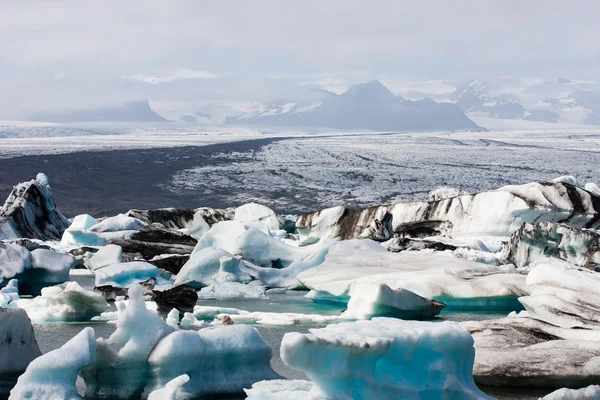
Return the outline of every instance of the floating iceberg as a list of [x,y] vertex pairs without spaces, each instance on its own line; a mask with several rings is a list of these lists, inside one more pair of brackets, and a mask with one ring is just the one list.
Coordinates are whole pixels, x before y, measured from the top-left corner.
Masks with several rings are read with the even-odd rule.
[[71,224],[64,232],[61,239],[61,245],[68,247],[79,246],[102,246],[106,244],[106,240],[88,229],[100,223],[94,218],[86,214],[81,215],[77,215],[73,220]]
[[16,381],[17,376],[25,371],[29,363],[41,355],[38,345],[36,341],[33,328],[30,320],[24,310],[12,309],[0,309],[0,350],[0,396],[6,396]]
[[321,329],[311,329],[309,334],[288,333],[284,336],[281,346],[281,358],[288,366],[305,372],[314,384],[310,395],[319,398],[368,399],[415,399],[430,398],[491,399],[476,387],[472,376],[475,353],[472,337],[455,323],[445,322],[439,323],[406,321],[390,318],[376,318],[370,321],[334,324]]
[[600,399],[600,385],[591,385],[581,389],[571,389],[563,388],[555,391],[542,398],[541,400],[595,400]]
[[110,244],[100,248],[97,252],[90,257],[88,261],[89,268],[93,271],[95,271],[101,268],[114,264],[123,263],[122,249],[119,245]]
[[38,248],[30,252],[26,248],[14,243],[4,243],[0,242],[0,286],[6,285],[10,279],[17,279],[19,282],[19,289],[22,294],[37,294],[42,287],[52,285],[63,283],[69,279],[69,272],[75,260],[71,255],[59,253],[48,249]]
[[0,239],[27,238],[45,240],[60,240],[64,230],[69,226],[69,221],[56,206],[46,174],[38,173],[35,180],[22,183],[15,186],[4,204],[0,209]]
[[26,310],[29,317],[35,322],[75,322],[88,321],[95,317],[111,309],[105,300],[102,295],[84,289],[76,282],[68,282],[62,285],[43,288],[40,296],[33,299],[22,299],[17,301],[17,306]]
[[532,268],[527,277],[526,281],[531,295],[519,298],[527,311],[529,316],[564,328],[577,328],[600,329],[600,273],[577,267],[564,261],[550,258],[542,258],[532,265]]
[[97,363],[83,372],[83,376],[87,386],[86,397],[97,398],[113,398],[126,399],[142,393],[147,380],[148,364],[147,360],[153,350],[160,341],[169,334],[173,332],[173,328],[169,326],[155,313],[147,309],[143,299],[140,285],[134,285],[129,289],[130,299],[128,305],[120,314],[117,321],[117,330],[106,340],[101,338],[97,340]]
[[280,230],[282,227],[282,220],[278,217],[274,211],[267,207],[256,203],[247,203],[235,209],[234,220],[240,221],[244,223],[260,223],[265,225],[269,230],[274,231]]
[[12,307],[19,298],[18,283],[18,279],[11,279],[8,283],[4,288],[0,289],[0,308],[7,307]]
[[574,228],[566,225],[552,222],[540,222],[532,224],[525,223],[516,231],[512,234],[507,246],[505,259],[519,267],[526,267],[539,258],[545,256],[550,256],[562,259],[577,265],[592,269],[600,267],[600,234],[592,230]]
[[186,284],[199,289],[217,283],[216,280],[223,279],[223,275],[227,273],[231,274],[231,280],[245,282],[249,282],[252,278],[249,274],[258,275],[249,269],[242,260],[233,258],[227,251],[220,249],[215,249],[208,247],[194,253],[181,269],[174,281],[175,285]]
[[311,396],[310,393],[313,387],[313,383],[309,381],[295,380],[271,380],[267,381],[261,381],[253,384],[251,389],[244,389],[247,396],[246,400],[310,400]]
[[158,280],[160,278],[161,274],[160,270],[152,264],[142,261],[132,261],[130,262],[114,264],[101,268],[95,271],[95,286],[99,287],[108,285],[119,288],[126,288],[130,286],[147,280],[153,278]]
[[408,290],[401,288],[393,291],[387,284],[379,283],[359,283],[352,286],[349,292],[350,298],[347,309],[342,314],[344,318],[361,320],[366,319],[370,319],[376,316],[381,317],[391,317],[403,319],[428,319],[438,315],[446,305],[438,301],[422,297]]
[[292,262],[303,259],[311,255],[318,248],[313,246],[299,247],[287,244],[272,236],[267,227],[259,223],[244,223],[236,220],[217,223],[199,240],[194,253],[206,248],[221,249],[233,255],[239,255],[245,260],[263,267],[274,267],[281,268],[289,266]]
[[178,400],[178,393],[179,389],[189,381],[189,376],[185,374],[175,378],[167,383],[164,388],[155,390],[148,395],[148,400]]
[[190,381],[180,389],[180,398],[197,398],[202,395],[239,393],[257,381],[279,378],[272,369],[270,363],[272,352],[269,346],[262,338],[256,329],[245,325],[208,327],[197,331],[177,331],[162,339],[149,357],[150,375],[146,391],[163,386],[167,382],[180,375],[185,374],[189,375]]
[[110,217],[103,220],[89,227],[89,230],[93,232],[107,232],[130,231],[136,231],[142,228],[145,224],[145,223],[135,218],[128,216],[124,214],[119,214],[116,216]]
[[80,371],[96,363],[96,343],[93,328],[87,327],[60,348],[45,354],[32,361],[23,375],[19,377],[17,384],[12,390],[9,400],[35,399],[54,400],[79,400],[83,398],[77,393],[76,384],[77,376]]
[[475,341],[476,355],[473,375],[476,383],[491,386],[511,386],[557,388],[568,386],[580,387],[598,382],[600,378],[600,331],[596,330],[562,328],[525,316],[517,316],[494,320],[462,322],[460,325],[472,335]]
[[313,298],[325,295],[328,301],[336,300],[341,303],[348,302],[351,286],[358,283],[385,283],[392,289],[407,289],[423,297],[436,299],[445,303],[451,308],[476,309],[494,309],[512,310],[522,308],[516,298],[528,294],[524,276],[513,269],[504,269],[454,257],[450,255],[411,253],[389,253],[376,242],[367,240],[352,240],[339,242],[330,248],[324,263],[298,275],[297,279],[307,287],[313,290]]
[[220,300],[236,298],[261,298],[265,296],[266,287],[259,281],[253,281],[247,284],[236,282],[225,282],[218,284],[209,286],[202,289],[198,293],[198,297],[201,299],[216,299]]
[[399,236],[421,237],[438,235],[472,237],[494,237],[507,238],[525,222],[544,221],[564,222],[568,225],[579,228],[593,228],[597,226],[598,206],[600,202],[596,195],[568,183],[558,182],[535,182],[522,185],[508,186],[495,190],[432,201],[399,203],[353,210],[342,207],[337,207],[302,215],[297,219],[296,224],[302,242],[309,243],[324,237],[339,237],[343,239],[368,238],[382,241]]

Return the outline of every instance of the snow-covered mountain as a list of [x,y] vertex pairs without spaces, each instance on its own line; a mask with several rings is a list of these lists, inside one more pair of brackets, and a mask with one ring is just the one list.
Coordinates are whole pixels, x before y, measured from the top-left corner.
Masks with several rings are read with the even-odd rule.
[[560,118],[559,114],[551,110],[547,110],[526,108],[511,96],[494,96],[490,94],[485,83],[475,80],[459,84],[456,90],[451,96],[451,100],[455,102],[465,113],[481,116],[503,119],[514,119],[549,122],[557,122]]
[[543,101],[556,109],[563,119],[569,122],[591,125],[600,125],[600,91],[582,89],[578,89],[568,95],[561,98],[555,99],[550,98]]
[[319,102],[293,102],[272,105],[257,113],[251,113],[241,116],[227,118],[228,123],[267,125],[317,127],[327,127],[339,129],[403,130],[472,129],[481,129],[470,120],[459,107],[450,103],[439,103],[427,98],[419,101],[411,101],[395,95],[376,79],[369,82],[353,86],[340,95],[327,92]]
[[88,109],[75,109],[61,112],[36,114],[29,117],[27,120],[63,123],[94,122],[167,122],[167,120],[156,113],[150,106],[148,101],[137,101],[135,102],[129,102],[122,105],[109,107]]

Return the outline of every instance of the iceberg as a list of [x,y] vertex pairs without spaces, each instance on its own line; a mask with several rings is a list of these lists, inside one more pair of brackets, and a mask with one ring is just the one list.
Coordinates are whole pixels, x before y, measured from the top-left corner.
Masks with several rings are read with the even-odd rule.
[[204,395],[241,393],[246,388],[258,381],[280,378],[270,366],[272,350],[255,329],[246,325],[232,325],[211,327],[195,331],[177,331],[163,338],[153,351],[148,360],[150,367],[150,377],[146,388],[147,392],[163,386],[169,381],[183,374],[189,375],[190,381],[180,389],[180,398],[197,398]]
[[198,289],[215,284],[215,280],[220,271],[225,271],[234,269],[233,275],[240,275],[237,280],[249,282],[251,278],[248,273],[251,272],[241,260],[232,258],[231,254],[224,250],[207,247],[194,253],[181,269],[175,278],[174,285],[187,284]]
[[352,286],[349,291],[350,299],[346,311],[342,313],[343,318],[362,320],[370,319],[376,316],[381,317],[391,317],[403,319],[429,319],[437,316],[446,305],[438,301],[421,297],[410,291],[402,288],[394,290],[384,283],[359,283]]
[[306,258],[318,248],[310,246],[303,247],[291,246],[272,236],[267,227],[259,223],[244,223],[236,220],[216,223],[199,241],[193,253],[194,254],[205,248],[221,249],[233,255],[239,255],[245,260],[263,267],[274,267],[281,268],[289,266],[292,262]]
[[343,239],[366,238],[382,241],[401,236],[417,237],[442,235],[455,237],[498,238],[507,238],[525,222],[531,223],[545,221],[562,222],[575,228],[593,228],[598,226],[598,215],[600,204],[598,196],[569,183],[559,182],[534,182],[529,184],[505,186],[496,190],[429,201],[400,203],[357,209],[349,209],[340,206],[299,216],[296,222],[301,242],[306,243],[314,242],[324,237],[339,237]]
[[246,400],[310,400],[311,396],[310,393],[313,387],[313,383],[309,381],[297,380],[271,380],[267,381],[261,381],[253,384],[251,389],[244,389],[247,396]]
[[146,260],[166,254],[172,254],[187,255],[191,254],[197,243],[196,239],[188,235],[178,231],[166,229],[157,223],[144,226],[136,231],[122,231],[126,233],[131,232],[130,234],[113,237],[108,240],[112,243],[121,246],[124,253],[128,253],[140,255]]
[[84,289],[76,282],[68,282],[59,286],[46,287],[42,289],[41,295],[33,299],[21,299],[16,302],[17,306],[25,310],[30,318],[36,323],[53,322],[77,322],[88,321],[97,316],[111,309],[102,295]]
[[8,283],[4,288],[0,289],[0,308],[5,308],[12,307],[17,300],[19,300],[18,283],[18,279],[11,279]]
[[565,388],[559,389],[549,394],[540,400],[596,400],[600,398],[600,385],[591,385],[581,389],[571,389]]
[[99,233],[106,232],[131,231],[136,231],[142,228],[146,224],[138,219],[128,216],[124,214],[119,214],[116,216],[110,217],[103,220],[89,227],[90,231]]
[[26,248],[14,243],[4,243],[0,242],[0,287],[6,285],[10,279],[17,279],[19,282],[19,289],[22,294],[38,294],[41,288],[45,286],[52,285],[61,284],[69,279],[69,272],[74,263],[75,259],[69,254],[64,254],[43,248],[37,248],[31,252]]
[[529,317],[544,321],[560,327],[571,328],[600,329],[600,273],[581,268],[561,260],[549,258],[542,258],[533,264],[526,280],[530,294],[519,299],[527,311]]
[[457,324],[449,322],[438,323],[406,321],[390,318],[376,318],[369,321],[349,322],[331,325],[320,329],[310,329],[308,334],[288,333],[284,336],[281,346],[281,357],[286,365],[306,373],[313,383],[311,396],[318,398],[354,399],[415,399],[430,398],[491,399],[476,387],[472,376],[475,353],[472,337]]
[[18,376],[25,371],[30,363],[41,355],[41,353],[35,338],[34,331],[30,320],[24,310],[14,309],[0,309],[0,351],[0,396],[7,396],[9,391],[15,384]]
[[87,327],[61,347],[37,358],[30,363],[24,374],[20,376],[16,385],[11,392],[9,400],[35,399],[54,400],[79,400],[83,398],[77,393],[76,380],[80,371],[96,363],[96,342],[93,328]]
[[86,397],[97,398],[113,398],[126,399],[142,393],[146,384],[148,369],[148,358],[158,343],[169,334],[173,332],[173,328],[169,326],[155,313],[147,309],[142,296],[142,288],[138,285],[134,285],[129,290],[130,299],[126,308],[119,314],[116,331],[106,340],[101,338],[96,341],[97,363],[83,371],[83,376],[87,386]]
[[164,388],[155,390],[148,395],[148,400],[178,400],[178,393],[179,389],[189,381],[189,376],[185,374],[175,378],[167,383]]
[[484,309],[513,310],[522,308],[516,299],[528,293],[524,275],[511,268],[501,268],[454,257],[450,255],[413,253],[408,252],[394,253],[388,252],[376,242],[368,240],[350,240],[338,242],[330,248],[323,264],[299,274],[297,278],[303,285],[313,290],[313,297],[319,298],[325,296],[328,301],[337,299],[341,303],[348,302],[351,286],[358,283],[385,283],[392,289],[407,289],[422,297],[435,299],[446,303],[450,309]]
[[198,292],[198,297],[201,299],[215,299],[222,300],[236,298],[261,298],[265,296],[266,287],[259,281],[253,281],[247,284],[236,282],[225,282],[205,287]]
[[100,248],[95,254],[93,254],[88,260],[88,264],[89,268],[93,271],[106,267],[113,264],[118,264],[123,262],[122,249],[119,245],[110,244]]
[[38,173],[35,180],[18,184],[12,191],[4,204],[0,209],[0,240],[4,239],[25,238],[44,240],[60,240],[64,230],[69,226],[69,221],[60,211],[55,204],[48,178],[44,173]]
[[61,239],[61,245],[68,247],[93,246],[102,246],[106,244],[106,240],[94,233],[88,230],[99,223],[96,219],[87,214],[83,214],[81,215],[77,215],[73,220],[71,224],[64,232]]
[[600,266],[600,234],[593,230],[574,228],[564,224],[546,221],[531,224],[525,223],[511,235],[504,258],[508,262],[512,262],[518,267],[525,268],[539,258],[545,256],[550,256],[565,260],[571,263],[594,270]]
[[555,388],[568,387],[580,387],[596,383],[600,378],[600,331],[596,330],[562,328],[519,314],[520,315],[495,320],[462,322],[460,325],[472,335],[475,341],[476,355],[473,373],[476,383],[488,386],[510,386]]
[[240,221],[244,223],[259,223],[263,224],[271,231],[276,231],[282,229],[283,222],[276,214],[274,211],[267,207],[256,203],[247,203],[235,209],[234,220]]
[[118,288],[127,288],[135,284],[146,281],[149,279],[153,278],[158,280],[161,276],[161,273],[159,269],[150,263],[142,261],[133,261],[123,263],[113,264],[99,269],[94,272],[95,276],[95,286],[97,287],[109,285]]

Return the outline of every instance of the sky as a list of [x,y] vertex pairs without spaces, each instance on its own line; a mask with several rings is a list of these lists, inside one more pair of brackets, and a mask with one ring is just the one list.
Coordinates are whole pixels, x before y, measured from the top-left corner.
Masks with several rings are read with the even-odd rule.
[[[353,0],[307,1],[264,0],[248,1],[85,1],[22,1],[4,0],[0,6],[0,106],[7,114],[53,106],[57,107],[121,101],[148,95],[142,83],[167,86],[178,81],[199,82],[237,74],[252,76],[258,74],[301,82],[315,82],[332,86],[376,78],[415,80],[461,79],[509,76],[559,77],[595,79],[600,66],[600,25],[597,21],[600,5],[597,1],[485,1],[357,1]],[[233,91],[244,88],[225,88]]]

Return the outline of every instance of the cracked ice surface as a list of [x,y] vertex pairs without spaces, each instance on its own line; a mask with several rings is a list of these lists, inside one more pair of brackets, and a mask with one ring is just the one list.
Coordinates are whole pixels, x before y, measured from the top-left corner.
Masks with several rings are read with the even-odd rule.
[[600,174],[594,167],[600,160],[600,132],[577,133],[540,131],[536,132],[513,132],[470,133],[334,134],[313,137],[295,137],[274,142],[257,151],[212,154],[214,161],[228,159],[229,163],[192,168],[175,173],[168,189],[176,193],[192,192],[207,194],[231,191],[231,201],[242,202],[256,201],[278,209],[293,212],[344,204],[348,206],[361,206],[427,198],[429,191],[440,186],[448,186],[471,192],[530,181],[549,180],[561,175],[575,175],[581,183],[600,181]]

